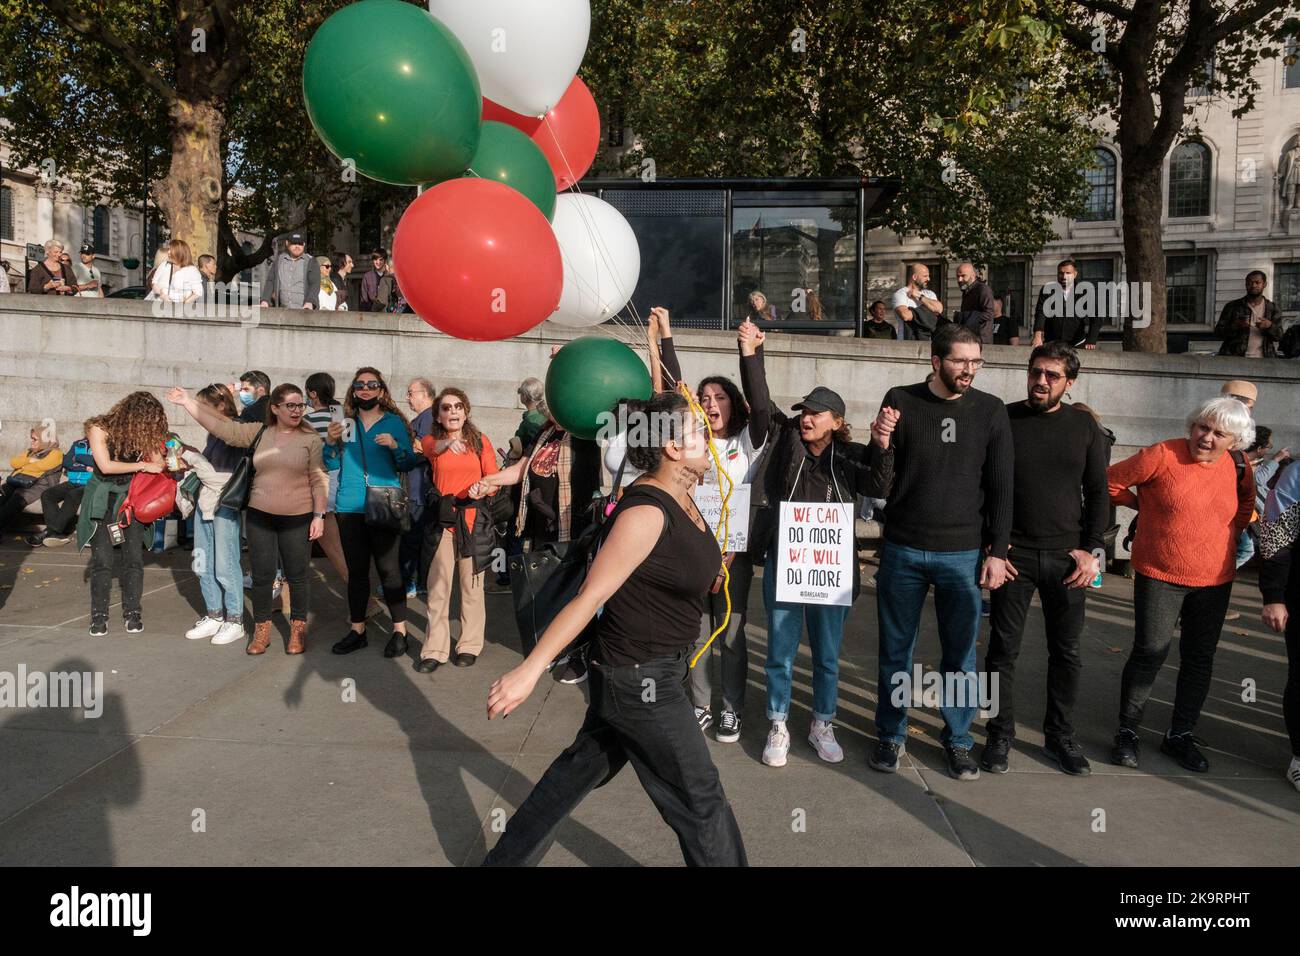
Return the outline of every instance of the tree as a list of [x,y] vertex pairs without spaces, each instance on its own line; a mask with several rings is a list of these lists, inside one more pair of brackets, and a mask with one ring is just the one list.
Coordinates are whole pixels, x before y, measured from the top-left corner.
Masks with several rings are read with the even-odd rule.
[[958,43],[966,27],[936,18],[932,7],[914,0],[696,0],[692,3],[603,0],[594,5],[593,41],[582,71],[606,113],[622,109],[640,143],[626,154],[624,168],[633,172],[653,158],[657,176],[895,176],[902,186],[882,225],[919,234],[959,256],[985,262],[1035,252],[1053,238],[1050,217],[1080,209],[1082,177],[1096,134],[1087,127],[1084,101],[1069,88],[1059,60],[1029,33],[1007,33],[999,47]]
[[[10,123],[4,134],[18,163],[36,166],[53,159],[58,177],[71,181],[87,200],[139,205],[144,165],[160,174],[146,185],[174,237],[186,240],[196,252],[216,253],[220,275],[227,279],[269,257],[276,236],[304,228],[323,241],[331,237],[339,212],[365,194],[390,204],[411,198],[412,191],[348,178],[311,129],[302,100],[300,78],[304,49],[316,27],[346,0],[265,0],[255,5],[242,0],[119,0],[108,6],[77,0],[0,0],[0,82],[9,92],[0,102],[0,118]],[[234,234],[238,228],[263,235],[262,246],[245,255]]]

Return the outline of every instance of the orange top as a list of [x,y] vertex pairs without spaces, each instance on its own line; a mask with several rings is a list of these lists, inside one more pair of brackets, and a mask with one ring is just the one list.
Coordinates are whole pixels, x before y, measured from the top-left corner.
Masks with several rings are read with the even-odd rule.
[[[444,452],[438,453],[434,450],[437,440],[431,435],[421,438],[421,449],[431,463],[433,481],[440,494],[460,498],[465,496],[471,486],[481,478],[498,470],[493,447],[487,437],[483,435],[481,452],[477,457],[467,443],[465,451],[460,453]],[[467,532],[472,530],[476,512],[474,507],[464,509]]]
[[1194,461],[1186,439],[1180,438],[1159,442],[1110,467],[1108,477],[1110,498],[1114,504],[1137,508],[1140,518],[1132,549],[1133,569],[1151,578],[1189,587],[1217,586],[1234,579],[1236,546],[1239,534],[1249,522],[1254,509],[1254,479],[1249,463],[1239,485],[1235,463],[1229,453],[1210,463]]

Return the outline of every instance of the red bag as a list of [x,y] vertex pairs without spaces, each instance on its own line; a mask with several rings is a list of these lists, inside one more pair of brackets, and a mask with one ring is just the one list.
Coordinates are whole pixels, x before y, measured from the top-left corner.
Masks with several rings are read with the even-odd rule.
[[132,478],[126,498],[121,510],[118,525],[125,528],[133,520],[146,525],[170,514],[175,509],[176,493],[176,480],[165,472],[159,473],[138,472]]

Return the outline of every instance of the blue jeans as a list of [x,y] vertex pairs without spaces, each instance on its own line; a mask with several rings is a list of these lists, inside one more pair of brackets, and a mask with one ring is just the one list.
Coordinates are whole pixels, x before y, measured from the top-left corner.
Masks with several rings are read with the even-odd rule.
[[846,621],[850,607],[788,603],[775,601],[777,553],[773,550],[767,554],[763,577],[763,593],[768,629],[768,647],[765,667],[768,692],[767,719],[787,721],[790,705],[794,663],[806,622],[813,666],[813,717],[827,722],[834,718],[837,704],[839,655]]
[[199,578],[200,588],[208,615],[224,610],[224,620],[237,620],[242,618],[243,604],[243,577],[240,562],[240,517],[238,512],[228,508],[222,508],[215,512],[212,520],[205,520],[198,511],[194,515],[194,539],[193,566]]
[[[884,542],[877,581],[877,599],[879,623],[879,664],[876,718],[878,737],[883,742],[904,743],[907,735],[907,706],[896,706],[891,698],[896,687],[895,674],[912,675],[912,662],[923,607],[930,587],[935,587],[935,605],[942,653],[941,668],[943,674],[967,675],[975,687],[976,643],[980,623],[981,595],[978,580],[982,557],[980,551],[932,552]],[[944,745],[970,749],[974,742],[969,730],[978,707],[974,706],[953,707],[952,681],[945,679],[941,710],[945,726],[940,738]]]
[[1244,529],[1239,536],[1236,549],[1236,557],[1235,566],[1239,569],[1252,558],[1256,550],[1254,540],[1248,529]]

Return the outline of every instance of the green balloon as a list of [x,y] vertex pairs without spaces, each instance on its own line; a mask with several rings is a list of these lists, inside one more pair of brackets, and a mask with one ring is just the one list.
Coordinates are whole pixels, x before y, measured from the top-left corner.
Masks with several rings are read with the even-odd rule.
[[497,180],[517,190],[534,203],[550,221],[553,217],[557,200],[555,177],[550,165],[540,148],[523,132],[504,123],[493,121],[483,121],[478,149],[464,175]]
[[360,0],[334,13],[319,27],[306,49],[303,68],[303,94],[310,122],[329,149],[343,161],[352,160],[357,171],[373,179],[397,185],[415,185],[457,177],[466,169],[478,146],[482,105],[479,82],[467,52],[454,35],[427,11],[401,0]]
[[574,340],[563,346],[551,361],[546,375],[545,396],[551,415],[559,425],[580,438],[595,439],[604,421],[603,413],[610,413],[619,400],[625,398],[645,400],[651,396],[651,379],[644,362],[630,347],[612,339],[596,336],[586,336]]

